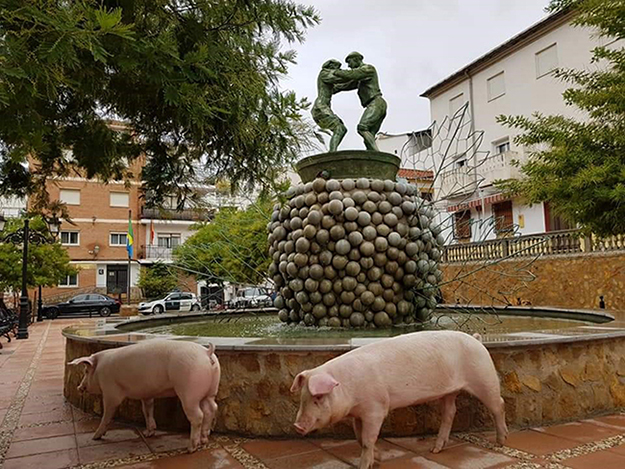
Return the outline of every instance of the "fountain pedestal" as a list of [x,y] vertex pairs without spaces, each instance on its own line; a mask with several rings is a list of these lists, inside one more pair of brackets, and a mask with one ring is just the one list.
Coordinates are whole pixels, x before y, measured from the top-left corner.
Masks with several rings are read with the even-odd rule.
[[276,205],[268,226],[271,263],[269,272],[279,292],[274,303],[282,321],[310,326],[351,327],[385,327],[427,321],[436,305],[437,286],[443,275],[437,266],[442,254],[443,239],[438,226],[433,223],[434,211],[419,195],[417,186],[395,181],[401,160],[394,155],[370,151],[339,151],[305,158],[296,165],[304,183],[288,189],[286,205]]

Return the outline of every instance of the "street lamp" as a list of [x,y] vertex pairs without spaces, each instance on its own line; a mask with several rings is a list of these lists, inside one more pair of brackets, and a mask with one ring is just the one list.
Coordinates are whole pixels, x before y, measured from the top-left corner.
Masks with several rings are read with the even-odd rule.
[[[22,289],[20,299],[19,321],[16,339],[28,339],[28,327],[30,316],[30,310],[27,286],[27,267],[28,245],[33,244],[37,245],[50,243],[49,237],[36,231],[29,231],[29,218],[24,218],[24,227],[4,236],[0,241],[7,242],[17,245],[22,245]],[[55,217],[45,220],[48,225],[49,231],[55,239],[60,230],[60,222],[58,218]],[[4,216],[0,214],[0,233],[4,230],[6,223]],[[41,309],[39,309],[38,320],[40,320]],[[41,295],[41,287],[38,294]]]

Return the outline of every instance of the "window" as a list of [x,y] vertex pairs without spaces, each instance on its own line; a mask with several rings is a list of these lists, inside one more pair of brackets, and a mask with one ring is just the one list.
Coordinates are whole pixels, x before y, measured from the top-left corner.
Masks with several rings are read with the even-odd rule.
[[60,235],[61,243],[62,245],[69,246],[78,246],[79,244],[79,232],[77,231],[61,231]]
[[181,294],[181,299],[184,300],[192,300],[193,298],[192,294],[188,293],[185,293]]
[[465,210],[454,213],[454,228],[456,239],[462,240],[466,240],[471,238],[471,215],[470,210]]
[[162,205],[164,209],[175,210],[182,210],[184,205],[180,203],[177,197],[177,196],[168,195],[163,198],[163,205]]
[[454,116],[454,115],[465,103],[464,95],[465,94],[461,93],[460,94],[451,99],[450,100],[450,118]]
[[110,245],[113,246],[126,246],[127,242],[127,233],[110,233]]
[[491,101],[501,96],[505,95],[505,90],[504,71],[487,80],[487,86],[488,100]]
[[77,287],[78,285],[78,276],[77,274],[73,274],[67,276],[59,282],[59,287]]
[[506,140],[501,140],[497,142],[494,142],[493,145],[494,155],[497,155],[510,151],[510,144],[509,139],[504,139]]
[[129,207],[129,194],[126,192],[110,192],[110,207]]
[[498,234],[510,234],[513,230],[513,218],[512,201],[506,201],[494,204],[493,205],[493,209],[495,221],[495,232]]
[[547,48],[537,53],[536,54],[536,72],[537,78],[541,78],[541,77],[549,74],[558,67],[557,45],[553,44]]
[[172,249],[176,247],[181,244],[181,238],[180,234],[159,234],[157,239],[158,247]]
[[80,190],[76,189],[61,189],[59,197],[60,201],[68,205],[80,205]]

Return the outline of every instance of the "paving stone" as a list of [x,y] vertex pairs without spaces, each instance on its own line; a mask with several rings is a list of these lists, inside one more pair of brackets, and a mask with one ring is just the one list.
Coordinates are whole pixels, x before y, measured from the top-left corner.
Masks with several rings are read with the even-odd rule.
[[[244,466],[237,461],[224,449],[215,449],[211,450],[199,451],[192,454],[187,454],[166,458],[132,464],[123,466],[123,469],[244,469]],[[301,466],[295,466],[291,469],[299,468]]]
[[38,454],[76,448],[76,441],[74,435],[66,435],[60,436],[20,441],[16,441],[11,444],[7,453],[7,458],[13,458]]
[[600,451],[564,460],[560,463],[566,466],[575,469],[621,469],[625,468],[625,456],[616,453],[611,451]]
[[[361,447],[355,440],[344,445],[336,446],[325,449],[331,454],[350,464],[356,465],[359,463],[361,455]],[[394,459],[402,458],[414,454],[409,451],[384,440],[379,440],[376,444],[376,454],[380,462],[381,461],[388,461]]]
[[612,427],[597,425],[587,422],[574,422],[548,427],[535,428],[537,431],[552,435],[577,441],[581,443],[586,443],[611,437],[623,433],[623,429],[616,427]]
[[302,440],[256,440],[241,445],[243,449],[261,460],[274,459],[278,457],[282,457],[301,454],[318,450],[316,446],[309,442]]
[[318,450],[297,455],[262,461],[271,469],[291,469],[295,468],[308,469],[348,469],[353,466],[339,460],[323,450]]
[[13,441],[20,441],[43,438],[66,435],[74,435],[74,427],[73,422],[62,422],[48,425],[22,428],[17,430],[14,435]]
[[142,439],[138,432],[131,428],[119,428],[117,429],[109,429],[101,439],[97,440],[93,440],[93,432],[81,433],[76,433],[76,439],[78,447],[87,447],[126,441],[135,441],[143,443]]
[[86,464],[99,461],[105,461],[111,459],[118,459],[151,453],[149,449],[142,440],[132,440],[128,441],[116,442],[78,448],[79,460],[81,464]]
[[562,450],[572,448],[579,445],[579,441],[563,438],[542,432],[530,430],[512,433],[508,437],[505,444],[506,446],[524,451],[535,455],[540,456]]
[[426,457],[428,459],[453,469],[496,469],[503,468],[517,462],[517,460],[500,453],[493,452],[470,444],[463,444],[444,450],[437,454],[431,454]]
[[28,456],[16,458],[6,459],[3,466],[3,469],[63,469],[78,464],[78,455],[76,449],[67,449],[69,450],[64,450]]

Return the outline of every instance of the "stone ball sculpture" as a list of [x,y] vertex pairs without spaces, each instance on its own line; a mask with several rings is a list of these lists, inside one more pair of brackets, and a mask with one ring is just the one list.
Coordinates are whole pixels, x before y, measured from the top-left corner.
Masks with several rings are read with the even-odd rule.
[[353,328],[377,328],[428,321],[436,305],[435,298],[442,275],[439,265],[444,240],[437,225],[433,222],[434,210],[419,196],[415,186],[386,180],[361,178],[337,180],[317,178],[313,182],[292,187],[286,192],[287,202],[284,206],[276,205],[268,226],[271,263],[268,271],[279,292],[274,301],[281,321],[309,326],[323,326]]

